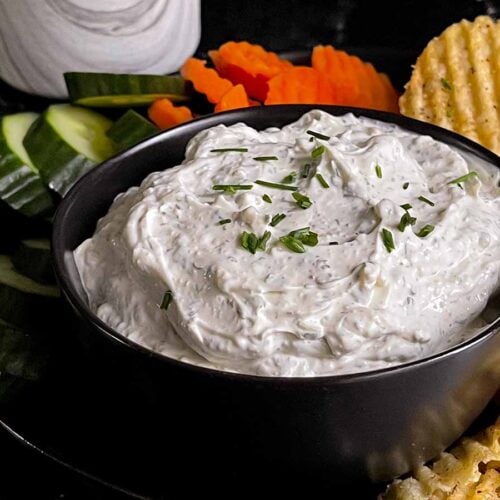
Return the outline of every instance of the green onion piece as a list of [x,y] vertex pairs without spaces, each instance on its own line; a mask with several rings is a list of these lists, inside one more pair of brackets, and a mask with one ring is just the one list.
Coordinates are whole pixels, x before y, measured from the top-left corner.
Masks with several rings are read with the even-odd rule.
[[218,225],[224,225],[232,222],[232,220],[230,219],[223,219],[218,222]]
[[391,253],[395,248],[394,240],[391,231],[388,230],[384,228],[383,227],[381,235],[383,243],[388,252]]
[[160,309],[167,310],[170,304],[173,299],[173,293],[169,290],[167,290],[164,294],[160,305]]
[[382,169],[378,163],[375,167],[375,171],[378,178],[381,179],[382,177]]
[[435,206],[435,203],[428,199],[423,196],[419,196],[418,199],[419,200],[425,203],[426,203],[431,206]]
[[262,197],[263,201],[267,202],[268,203],[272,203],[272,200],[270,196],[266,194],[265,193]]
[[400,207],[407,211],[411,209],[412,209],[412,205],[408,203],[401,205],[400,206]]
[[324,152],[325,151],[325,147],[322,145],[319,146],[312,150],[311,155],[312,158],[317,158],[321,156]]
[[253,160],[258,161],[265,161],[278,160],[278,157],[274,156],[261,156],[257,157],[254,157]]
[[271,236],[271,232],[269,231],[265,231],[261,238],[259,238],[257,248],[265,252],[267,243]]
[[297,187],[284,184],[276,183],[260,180],[256,180],[255,182],[256,184],[272,188],[285,190],[296,191],[299,189]]
[[233,148],[229,147],[231,148],[218,148],[210,150],[210,152],[248,152],[248,148]]
[[277,214],[273,216],[269,225],[273,227],[277,226],[286,216],[285,214],[281,213],[282,214]]
[[441,84],[444,89],[450,91],[454,88],[452,86],[447,79],[443,78],[441,78]]
[[330,137],[325,135],[311,130],[307,130],[306,133],[318,139],[325,140],[329,140],[330,138]]
[[318,243],[318,237],[317,233],[310,231],[310,227],[305,227],[297,230],[291,231],[288,235],[298,240],[305,245],[312,246],[316,246]]
[[413,225],[416,223],[416,218],[411,216],[408,212],[405,212],[401,218],[399,223],[398,226],[399,231],[404,232],[404,231],[408,226]]
[[403,185],[403,189],[406,190],[407,190],[409,186],[409,182],[405,182]]
[[465,182],[473,178],[474,177],[478,176],[477,172],[473,171],[470,172],[453,180],[447,183],[450,184],[455,184],[460,185],[460,183]]
[[309,177],[310,171],[312,167],[312,165],[310,164],[305,164],[302,169],[301,173],[301,177],[304,178],[305,178]]
[[329,185],[322,175],[323,174],[318,173],[317,172],[316,177],[323,188],[327,188],[331,187]]
[[250,252],[250,253],[255,254],[256,251],[259,244],[259,239],[254,233],[250,233],[245,231],[241,234],[240,241],[240,243],[242,247]]
[[218,191],[222,191],[229,194],[234,194],[238,190],[251,190],[253,187],[253,185],[240,185],[236,184],[232,185],[228,184],[229,185],[214,185],[213,184],[212,189]]
[[436,227],[430,224],[426,224],[428,225],[423,226],[418,233],[416,233],[417,236],[422,238],[428,236],[434,229]]
[[296,253],[304,253],[305,251],[304,245],[303,245],[301,241],[289,235],[279,237],[279,241],[286,247],[290,250]]
[[284,177],[281,182],[285,184],[290,184],[294,182],[296,178],[297,174],[296,172],[291,172],[291,173]]
[[312,204],[312,202],[308,197],[297,192],[293,192],[295,193],[292,193],[293,198],[295,199],[297,204],[300,208],[305,209],[309,208]]

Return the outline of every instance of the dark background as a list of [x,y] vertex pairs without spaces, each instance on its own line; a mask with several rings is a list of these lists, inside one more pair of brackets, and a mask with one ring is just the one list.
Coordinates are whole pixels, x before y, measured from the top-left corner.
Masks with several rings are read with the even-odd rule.
[[[198,51],[199,56],[229,40],[245,40],[262,45],[269,50],[282,51],[310,48],[319,43],[348,47],[383,47],[412,54],[414,59],[431,38],[439,34],[446,26],[463,18],[473,19],[477,14],[486,13],[496,16],[500,8],[500,0],[459,0],[451,1],[387,0],[383,1],[361,0],[357,1],[341,0],[308,0],[269,1],[263,0],[242,1],[202,0],[202,36]],[[0,434],[0,500],[49,499],[113,499],[122,497],[75,475],[21,445],[1,429]],[[17,97],[30,105],[32,101],[26,95]],[[0,107],[5,96],[0,95]],[[341,498],[332,493],[331,498]]]

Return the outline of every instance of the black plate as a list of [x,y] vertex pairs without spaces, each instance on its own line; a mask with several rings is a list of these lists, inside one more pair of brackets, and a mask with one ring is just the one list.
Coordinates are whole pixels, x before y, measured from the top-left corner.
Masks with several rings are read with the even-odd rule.
[[[46,378],[7,401],[0,402],[0,425],[22,443],[86,480],[101,485],[110,492],[136,498],[162,498],[169,489],[168,483],[175,483],[176,468],[175,457],[167,457],[164,449],[154,451],[154,437],[148,434],[148,417],[141,413],[140,407],[122,407],[127,394],[120,394],[120,384],[113,384],[113,359],[104,366],[88,368],[88,358],[84,357],[72,331],[72,313],[61,303],[61,315],[55,323],[57,327],[50,335],[54,338],[52,358]],[[352,49],[357,53],[391,75],[399,88],[408,78],[413,55],[388,49]],[[0,95],[3,99],[3,112],[11,112],[23,109],[42,109],[48,102],[15,91],[4,84],[0,84]],[[351,486],[350,494],[362,498],[373,498],[383,489],[384,485],[376,485],[358,492]],[[492,404],[475,425],[482,426],[491,423],[499,411]],[[307,60],[307,54],[294,52],[287,55],[298,63]],[[149,395],[140,393],[133,396],[147,399]],[[207,484],[207,491],[217,487]],[[136,391],[142,391],[140,383]]]

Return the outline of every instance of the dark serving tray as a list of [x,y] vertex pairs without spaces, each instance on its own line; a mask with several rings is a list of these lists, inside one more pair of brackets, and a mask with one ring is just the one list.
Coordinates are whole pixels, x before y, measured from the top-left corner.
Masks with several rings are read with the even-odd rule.
[[[37,455],[49,461],[64,485],[70,483],[80,491],[90,488],[86,498],[166,498],[181,489],[187,494],[196,483],[197,471],[181,470],[174,454],[163,448],[155,448],[155,437],[150,430],[160,424],[150,425],[156,416],[149,411],[149,395],[144,393],[141,382],[137,380],[137,392],[132,399],[144,401],[142,405],[129,406],[125,403],[130,394],[123,394],[113,372],[113,359],[100,364],[85,355],[85,346],[80,345],[74,332],[74,316],[61,300],[60,314],[54,321],[54,329],[42,333],[50,340],[51,354],[47,376],[6,400],[0,399],[0,426],[17,441],[30,449]],[[415,54],[388,48],[352,48],[352,52],[375,64],[377,68],[388,73],[400,89],[408,78]],[[0,81],[0,114],[29,109],[40,110],[49,104],[49,100],[21,93]],[[361,487],[350,485],[349,498],[373,498],[385,488],[384,483]],[[472,432],[493,422],[500,411],[493,402],[468,432]],[[212,483],[203,485],[207,495],[213,492],[225,497],[233,492],[224,490],[224,478],[221,470],[221,476],[213,479]],[[36,462],[19,464],[19,468],[28,467],[21,476],[29,478],[39,466]],[[298,63],[306,62],[309,56],[302,51],[285,54]],[[258,483],[260,465],[255,463],[255,470],[249,471],[249,480]],[[295,485],[293,477],[283,477],[283,488]],[[340,491],[324,491],[335,498]],[[321,485],[311,485],[311,490],[320,490]],[[165,428],[165,433],[176,433],[175,429]],[[186,477],[190,477],[193,484],[186,483]],[[261,484],[263,496],[266,492],[265,486]]]

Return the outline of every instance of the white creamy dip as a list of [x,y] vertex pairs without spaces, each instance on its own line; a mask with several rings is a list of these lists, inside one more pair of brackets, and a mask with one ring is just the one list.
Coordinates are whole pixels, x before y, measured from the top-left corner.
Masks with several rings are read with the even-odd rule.
[[[189,142],[183,164],[148,176],[140,185],[117,197],[107,215],[99,221],[95,234],[75,250],[75,258],[91,307],[104,322],[137,343],[172,358],[228,371],[271,376],[313,376],[365,371],[397,364],[431,355],[470,337],[485,325],[479,316],[500,284],[500,174],[495,167],[426,136],[420,136],[393,125],[349,115],[335,117],[315,109],[282,129],[272,128],[259,132],[241,123],[228,127],[221,125],[201,132]],[[306,227],[318,235],[317,246],[304,245],[305,253],[295,253],[278,240],[289,232]],[[290,191],[256,184],[256,180],[280,183],[292,172],[297,173],[291,185],[312,202],[310,208],[300,208]],[[243,231],[260,237],[267,231],[271,233],[265,249],[252,253],[240,246]],[[402,231],[397,227],[405,213],[403,204],[410,204],[409,215],[417,220]],[[214,185],[253,185],[251,190],[216,191]],[[166,310],[160,307],[167,289],[174,297]],[[459,185],[450,182],[473,171],[477,172]],[[287,216],[274,227],[269,224],[276,213]],[[219,148],[244,148],[248,151],[213,152]],[[435,227],[426,237],[417,235],[427,225]],[[324,135],[328,140],[308,134],[307,130]],[[312,164],[305,178],[304,164]],[[320,172],[328,188],[315,176]],[[255,160],[272,155],[279,159]],[[389,251],[391,235],[395,250]],[[272,204],[262,198],[267,193]]]

